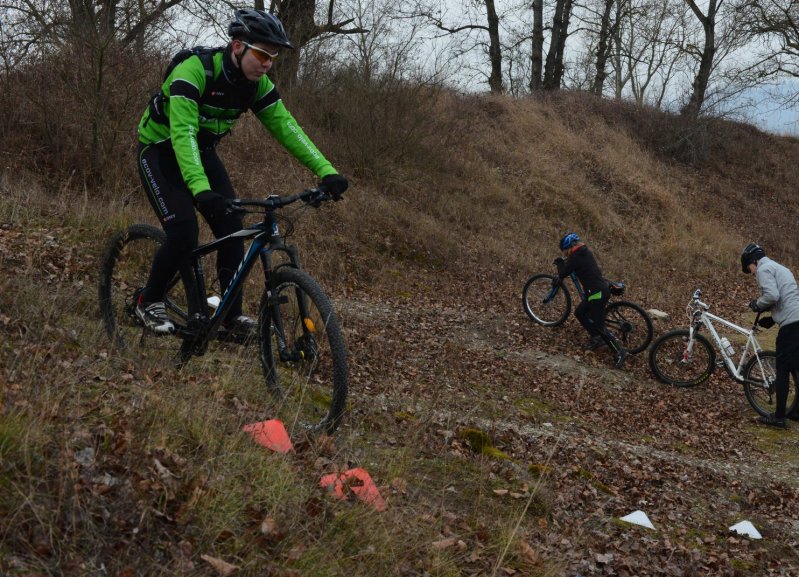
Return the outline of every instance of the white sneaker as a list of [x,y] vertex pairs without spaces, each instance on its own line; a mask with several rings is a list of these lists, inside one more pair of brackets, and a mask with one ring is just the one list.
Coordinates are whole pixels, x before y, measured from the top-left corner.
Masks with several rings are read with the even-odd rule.
[[164,302],[145,303],[140,300],[137,304],[135,310],[136,316],[139,318],[146,328],[158,334],[168,334],[174,332],[175,326],[171,321],[167,315]]

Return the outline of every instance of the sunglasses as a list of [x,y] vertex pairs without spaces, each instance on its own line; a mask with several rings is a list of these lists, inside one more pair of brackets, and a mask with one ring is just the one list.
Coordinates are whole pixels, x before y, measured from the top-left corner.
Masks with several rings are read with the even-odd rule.
[[272,53],[260,48],[254,46],[246,42],[242,42],[246,47],[252,50],[252,53],[255,57],[260,63],[265,64],[271,62],[277,58],[279,54],[278,52]]

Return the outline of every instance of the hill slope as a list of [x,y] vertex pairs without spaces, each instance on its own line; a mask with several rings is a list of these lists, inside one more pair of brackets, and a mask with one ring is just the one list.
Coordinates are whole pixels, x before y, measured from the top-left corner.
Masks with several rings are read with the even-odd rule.
[[[594,246],[608,276],[627,280],[632,300],[673,313],[658,331],[684,324],[682,310],[693,288],[701,285],[713,309],[740,321],[755,286],[737,271],[738,250],[752,237],[796,271],[796,197],[792,190],[799,151],[793,140],[771,138],[744,126],[713,122],[690,130],[677,120],[575,96],[544,102],[440,95],[429,105],[429,126],[406,151],[397,144],[381,166],[365,161],[353,134],[331,149],[355,182],[344,203],[299,215],[296,237],[306,265],[333,297],[345,328],[351,365],[351,413],[335,439],[302,447],[292,456],[268,455],[239,431],[244,423],[268,416],[268,397],[257,374],[243,374],[244,361],[217,347],[182,370],[126,363],[110,349],[96,311],[96,273],[104,239],[124,223],[152,219],[135,192],[96,200],[71,189],[55,198],[46,183],[7,170],[0,184],[0,380],[0,517],[0,572],[11,575],[216,575],[209,558],[223,559],[248,575],[790,575],[798,572],[799,432],[777,433],[757,427],[740,389],[720,373],[697,389],[679,390],[654,382],[641,355],[623,371],[612,370],[606,352],[581,353],[582,334],[573,320],[556,331],[531,325],[520,308],[520,289],[529,273],[549,269],[558,236],[576,229]],[[332,501],[316,484],[323,473],[358,465],[369,469],[390,505],[381,515],[357,503]],[[242,196],[303,183],[288,161],[266,176],[240,158],[232,169]],[[729,534],[729,525],[750,519],[766,538],[755,542]],[[639,508],[648,514],[657,531],[632,528],[617,519]],[[255,142],[257,131],[247,125],[226,148]],[[483,431],[502,454],[481,450],[472,429]],[[320,142],[334,137],[308,112]],[[259,294],[250,286],[250,306]]]

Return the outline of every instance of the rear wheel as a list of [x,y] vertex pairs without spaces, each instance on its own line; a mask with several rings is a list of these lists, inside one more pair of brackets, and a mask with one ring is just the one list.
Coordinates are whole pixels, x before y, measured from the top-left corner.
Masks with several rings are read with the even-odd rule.
[[[760,363],[754,355],[748,362],[744,370],[743,376],[746,381],[743,386],[745,395],[749,403],[759,415],[766,416],[776,411],[776,392],[775,388],[776,374],[776,353],[772,351],[761,351],[759,355]],[[789,379],[788,397],[786,404],[786,415],[793,414],[799,404],[799,371],[794,370],[790,372]]]
[[530,277],[524,286],[522,298],[524,310],[530,319],[539,324],[546,326],[559,326],[565,322],[571,310],[571,298],[568,290],[561,285],[553,287],[553,282],[558,277],[545,273],[541,273]]
[[667,333],[658,338],[653,344],[649,353],[649,363],[651,369],[658,379],[668,384],[683,387],[691,387],[702,383],[710,377],[715,367],[715,352],[707,339],[702,334],[694,333],[693,340],[689,340],[689,329],[678,329]]
[[297,437],[305,433],[323,432],[331,435],[340,424],[345,410],[348,385],[348,371],[344,339],[331,303],[321,287],[304,271],[287,266],[274,271],[272,280],[276,288],[274,296],[267,289],[262,297],[259,318],[259,330],[261,334],[261,357],[267,385],[274,398],[277,416],[281,419],[292,437]]
[[[147,282],[154,255],[166,238],[162,230],[149,225],[135,224],[115,235],[109,244],[102,262],[99,283],[99,304],[105,329],[117,351],[129,359],[138,361],[171,362],[186,355],[180,353],[184,341],[172,335],[157,335],[144,327],[134,312],[139,293]],[[169,286],[164,300],[168,315],[176,327],[185,327],[189,317],[188,295],[193,293],[194,282],[185,266]]]
[[609,304],[606,309],[605,323],[608,330],[621,344],[629,354],[638,354],[646,349],[652,341],[653,333],[652,321],[644,310],[639,306],[633,303],[625,301],[616,301]]

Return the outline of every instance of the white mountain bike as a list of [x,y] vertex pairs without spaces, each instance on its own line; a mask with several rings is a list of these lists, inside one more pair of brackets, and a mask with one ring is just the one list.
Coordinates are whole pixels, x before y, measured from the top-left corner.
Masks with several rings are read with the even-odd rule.
[[[696,386],[709,378],[717,365],[723,366],[731,378],[743,385],[745,395],[749,403],[760,415],[767,416],[775,411],[776,397],[774,382],[776,377],[776,353],[772,351],[763,351],[755,336],[760,326],[774,325],[769,317],[760,318],[760,312],[749,330],[708,312],[710,306],[700,300],[702,293],[697,289],[687,307],[690,323],[689,328],[673,330],[659,337],[652,345],[649,355],[649,365],[654,374],[665,383],[681,387]],[[714,322],[747,337],[737,364],[734,347],[726,337],[721,337],[715,328]],[[793,385],[790,389],[786,406],[786,414],[793,414],[799,403],[799,371],[792,371]],[[699,334],[704,326],[709,337]],[[720,359],[716,358],[716,349],[720,354]],[[715,351],[709,338],[716,344]]]

